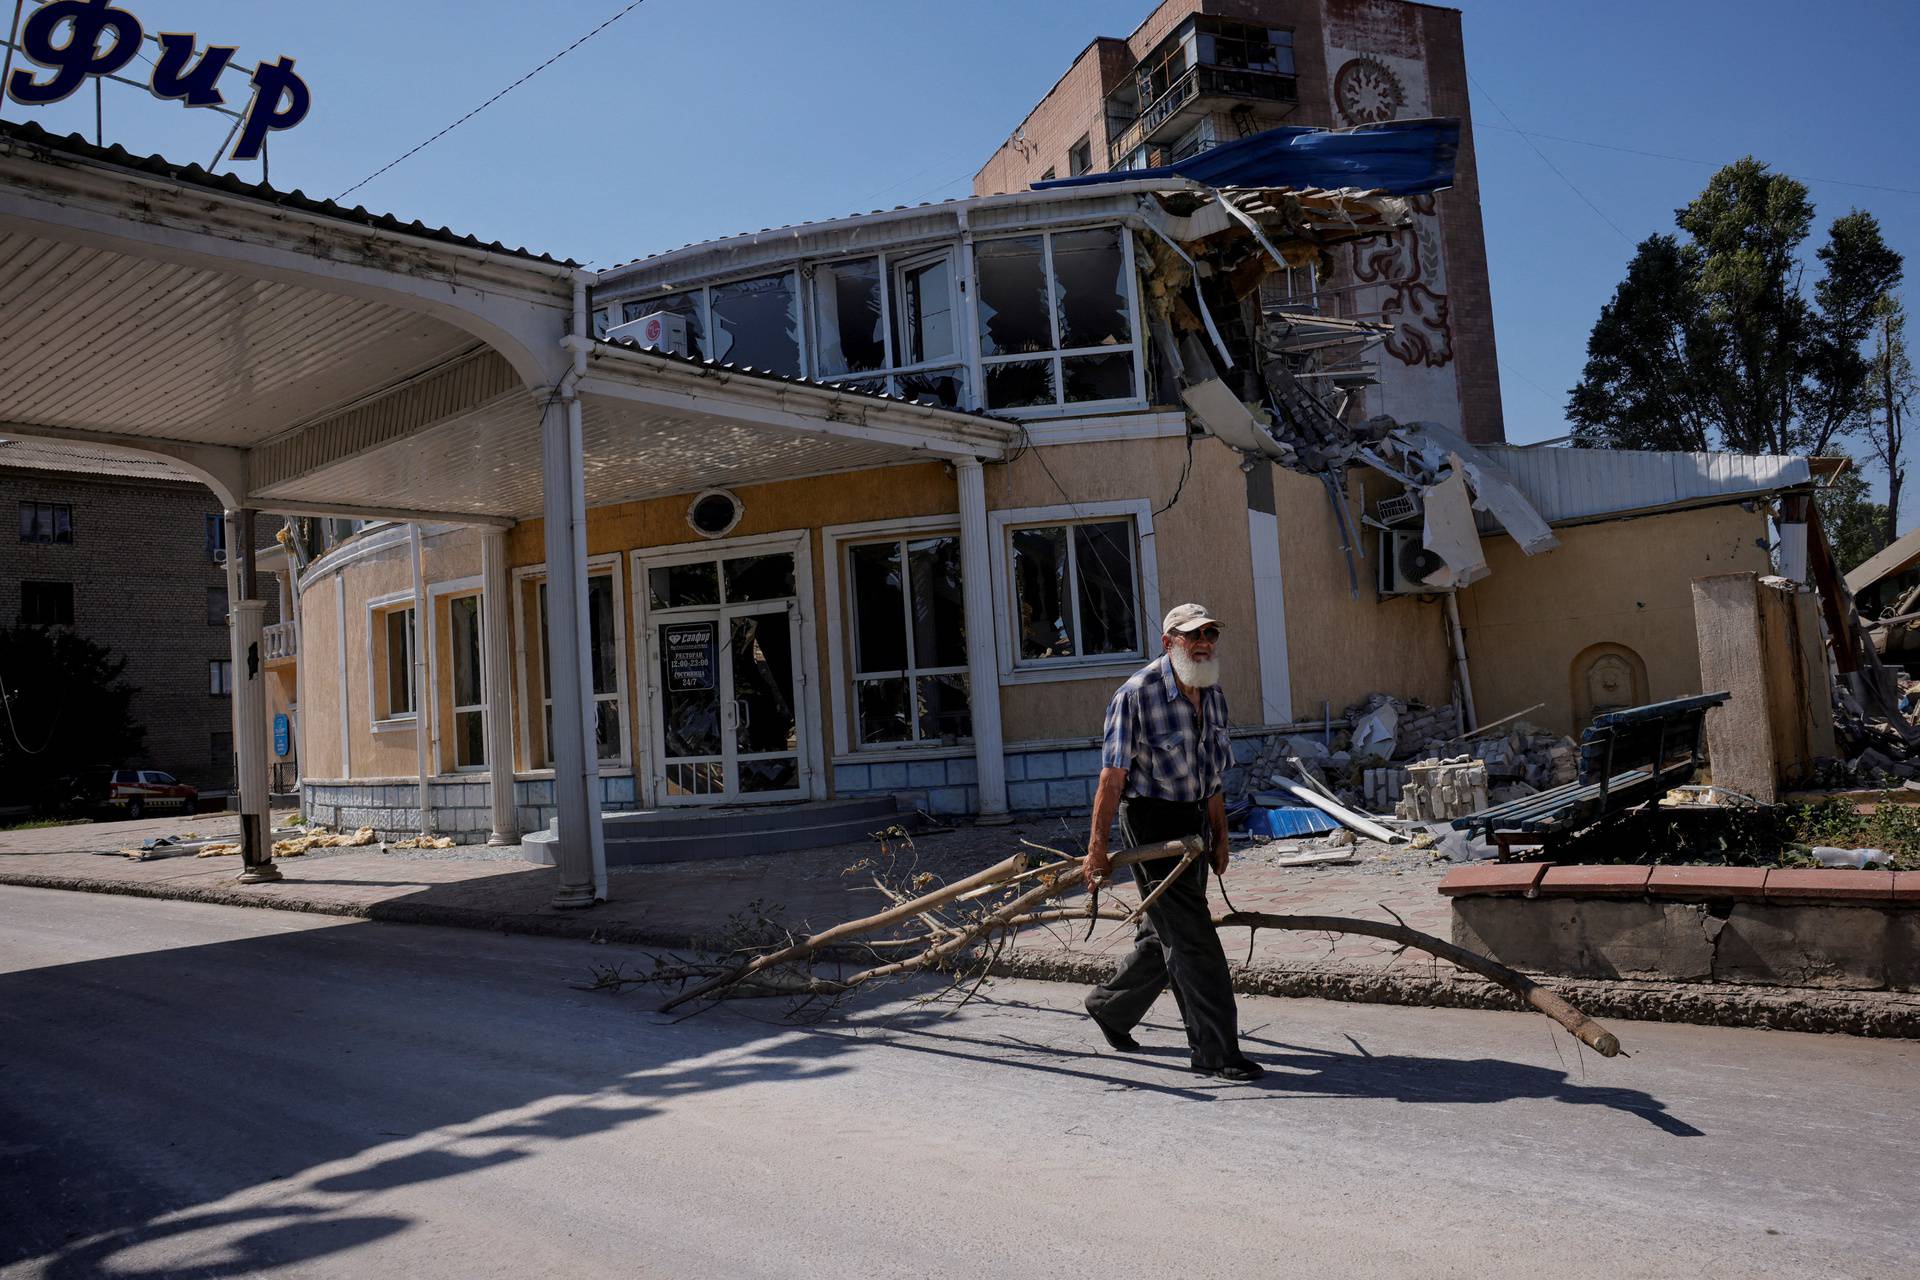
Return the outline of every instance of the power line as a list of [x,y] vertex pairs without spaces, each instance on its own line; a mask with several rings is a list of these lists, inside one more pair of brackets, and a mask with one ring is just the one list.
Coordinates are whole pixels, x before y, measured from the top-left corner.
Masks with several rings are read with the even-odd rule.
[[[1515,127],[1486,124],[1475,126],[1514,133],[1526,138],[1546,140],[1712,168],[1723,168],[1723,162],[1714,161],[1653,151],[1584,139],[1521,130]],[[1801,175],[1787,175],[1804,182],[1843,186],[1906,195],[1920,195],[1920,189]]]
[[631,0],[623,8],[558,52],[407,152],[341,192],[334,199],[338,201],[387,172],[448,134],[618,21],[645,1]]
[[1507,122],[1512,131],[1520,136],[1543,163],[1627,244],[1634,245],[1634,240],[1623,230],[1558,167],[1532,140],[1532,136],[1519,128],[1505,111],[1485,90],[1478,80],[1469,73],[1469,80],[1474,88]]

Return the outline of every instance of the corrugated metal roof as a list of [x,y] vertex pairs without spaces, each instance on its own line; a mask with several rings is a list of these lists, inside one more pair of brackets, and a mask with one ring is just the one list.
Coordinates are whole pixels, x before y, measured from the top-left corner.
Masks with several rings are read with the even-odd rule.
[[435,242],[486,251],[558,267],[572,268],[578,265],[572,259],[561,259],[522,247],[514,247],[455,232],[447,227],[432,228],[418,220],[407,222],[392,214],[372,211],[358,205],[349,208],[327,199],[311,197],[299,190],[284,191],[262,183],[247,182],[232,174],[212,173],[196,164],[179,164],[159,155],[138,156],[119,146],[99,147],[78,134],[57,135],[31,122],[0,121],[0,148],[18,149],[118,167],[230,195],[258,199],[278,206],[390,232],[423,238]]
[[1845,576],[1848,590],[1857,595],[1881,580],[1904,571],[1920,559],[1920,528],[1906,533]]
[[1809,464],[1804,457],[1684,452],[1502,446],[1480,446],[1487,458],[1505,469],[1546,521],[1554,524],[1670,507],[1707,504],[1809,485],[1813,481]]
[[157,459],[90,446],[56,444],[0,438],[0,468],[8,467],[77,473],[93,477],[130,478],[163,482],[201,484],[197,477]]

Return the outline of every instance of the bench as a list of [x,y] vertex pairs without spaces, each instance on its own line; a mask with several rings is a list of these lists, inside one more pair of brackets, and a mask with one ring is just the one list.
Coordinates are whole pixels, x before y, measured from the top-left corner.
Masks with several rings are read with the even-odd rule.
[[1452,826],[1496,843],[1504,859],[1515,846],[1549,846],[1578,831],[1602,823],[1658,798],[1692,780],[1701,763],[1706,711],[1729,701],[1730,692],[1717,692],[1600,714],[1581,735],[1578,776],[1574,782],[1490,807],[1453,821]]

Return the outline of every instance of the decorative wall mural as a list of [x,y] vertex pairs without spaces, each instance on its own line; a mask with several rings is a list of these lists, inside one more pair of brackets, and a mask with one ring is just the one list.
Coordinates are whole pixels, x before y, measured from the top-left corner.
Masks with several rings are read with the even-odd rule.
[[1346,62],[1336,74],[1334,85],[1335,106],[1348,126],[1393,120],[1406,105],[1407,92],[1398,75],[1384,63],[1373,57],[1357,56]]
[[1362,242],[1354,246],[1354,275],[1358,282],[1383,284],[1393,291],[1381,304],[1381,319],[1396,326],[1384,340],[1384,347],[1404,364],[1441,368],[1453,361],[1452,340],[1435,201],[1431,195],[1409,199],[1417,215],[1412,231],[1396,233],[1384,241]]

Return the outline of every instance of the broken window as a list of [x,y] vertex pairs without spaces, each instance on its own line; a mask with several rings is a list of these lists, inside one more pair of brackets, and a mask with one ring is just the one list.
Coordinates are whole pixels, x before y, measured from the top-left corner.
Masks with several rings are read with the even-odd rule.
[[972,735],[968,696],[966,645],[959,538],[954,533],[852,545],[847,549],[856,738],[859,745],[960,740]]
[[448,615],[452,654],[452,690],[454,733],[454,764],[457,769],[478,769],[487,765],[485,733],[486,695],[484,687],[482,650],[483,640],[480,596],[474,595],[455,598],[448,603]]
[[1092,166],[1092,153],[1090,137],[1084,136],[1070,148],[1068,159],[1070,176],[1078,176],[1089,172]]
[[815,330],[818,374],[823,377],[877,370],[888,366],[880,260],[876,257],[820,264],[814,268]]
[[985,404],[988,409],[1040,408],[1129,400],[1141,396],[1137,378],[1139,356],[1131,288],[1132,268],[1129,244],[1118,226],[982,241],[976,249]]
[[957,408],[965,406],[967,386],[958,337],[958,314],[952,250],[944,248],[931,253],[875,257],[819,264],[813,268],[812,296],[815,319],[815,376],[849,389],[895,395],[914,402]]
[[1017,639],[1022,662],[1141,654],[1134,524],[1130,518],[1015,528],[1009,534]]
[[684,354],[698,357],[707,354],[705,290],[697,289],[678,291],[639,301],[630,301],[622,304],[621,323],[628,323],[650,314],[664,312],[684,317],[687,328],[688,350]]
[[1293,32],[1286,30],[1265,28],[1217,19],[1195,18],[1197,61],[1202,64],[1272,74],[1293,75],[1295,71],[1293,56]]
[[802,374],[800,302],[795,273],[785,272],[712,286],[708,291],[711,326],[711,359],[737,366],[791,376]]

